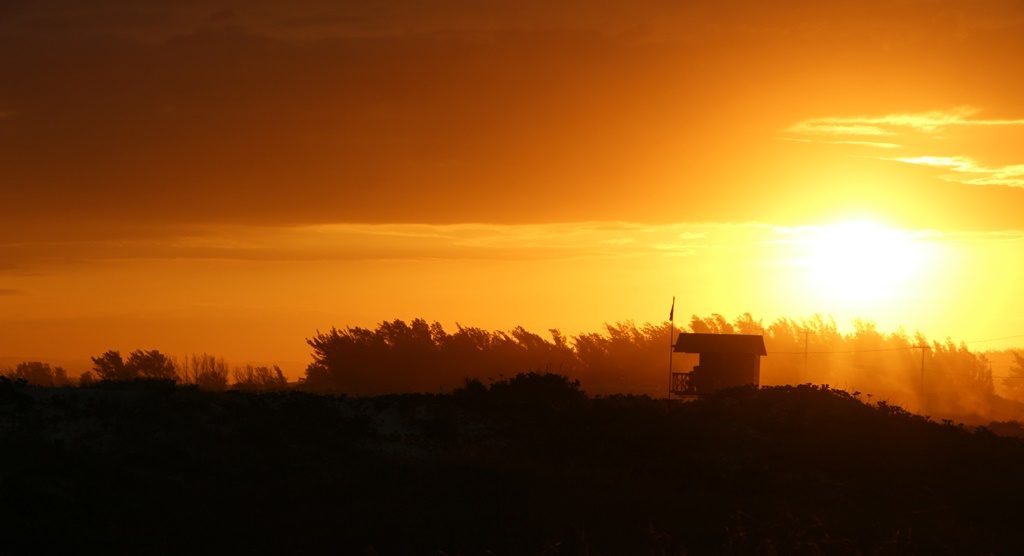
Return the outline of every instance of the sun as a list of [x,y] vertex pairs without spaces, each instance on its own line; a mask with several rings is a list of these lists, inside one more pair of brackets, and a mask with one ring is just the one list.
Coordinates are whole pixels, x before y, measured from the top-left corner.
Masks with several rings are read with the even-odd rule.
[[908,231],[890,227],[875,221],[857,220],[840,222],[825,226],[805,228],[801,238],[802,254],[800,264],[805,272],[806,286],[825,301],[851,308],[897,301],[912,295],[916,285],[923,279],[930,256],[929,244],[917,234]]

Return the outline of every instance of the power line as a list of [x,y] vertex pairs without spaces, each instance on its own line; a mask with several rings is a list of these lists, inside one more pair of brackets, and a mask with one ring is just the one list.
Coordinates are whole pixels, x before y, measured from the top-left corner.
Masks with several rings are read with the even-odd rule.
[[[800,351],[776,351],[770,352],[770,355],[776,355],[787,354],[796,355],[819,354],[842,354],[865,353],[879,352],[904,351],[923,348],[920,346],[905,346],[903,347],[851,350],[839,350],[831,351],[827,350],[811,351],[804,350]],[[1024,334],[1014,335],[994,338],[965,341],[959,342],[962,344],[972,344],[989,342],[1019,338],[1024,338]],[[927,346],[928,350],[932,347]]]
[[802,355],[806,353],[809,354],[840,354],[863,353],[878,352],[901,351],[916,349],[920,349],[922,346],[908,346],[906,347],[870,349],[858,350],[817,351],[810,351],[806,352],[802,351],[773,351],[768,354],[770,355],[787,354]]

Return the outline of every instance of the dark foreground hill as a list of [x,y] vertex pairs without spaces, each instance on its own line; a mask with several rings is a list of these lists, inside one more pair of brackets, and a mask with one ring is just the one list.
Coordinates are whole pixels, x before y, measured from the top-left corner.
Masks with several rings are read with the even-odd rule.
[[889,406],[867,405],[850,394],[807,386],[732,390],[692,404],[623,396],[590,400],[559,376],[524,375],[489,387],[474,383],[451,395],[409,395],[354,399],[295,393],[214,393],[164,385],[127,384],[75,389],[37,389],[0,382],[0,553],[213,553],[460,554],[1017,554],[1024,552],[1019,506],[1024,494],[1024,442],[925,420]]

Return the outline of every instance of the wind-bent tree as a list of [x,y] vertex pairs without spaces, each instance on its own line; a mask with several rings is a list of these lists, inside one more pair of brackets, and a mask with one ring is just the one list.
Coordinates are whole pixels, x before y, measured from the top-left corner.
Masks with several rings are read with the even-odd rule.
[[1010,375],[1002,380],[1004,385],[1016,398],[1020,398],[1024,393],[1024,355],[1016,351],[1012,353],[1014,360],[1009,369]]
[[553,342],[519,327],[509,332],[491,332],[477,328],[457,326],[457,332],[447,333],[439,323],[429,323],[423,319],[415,319],[408,323],[398,319],[380,323],[376,329],[356,327],[319,332],[307,341],[313,349],[313,363],[309,365],[303,385],[311,390],[363,394],[389,392],[432,391],[458,387],[466,377],[498,379],[525,371],[544,371],[572,373],[576,360],[564,337],[552,331]]
[[155,380],[176,380],[177,377],[174,362],[158,350],[136,350],[130,354],[125,365],[128,373],[136,377]]
[[94,364],[93,370],[100,380],[109,381],[127,381],[132,380],[136,376],[133,370],[126,366],[120,352],[115,350],[110,350],[97,357],[91,357]]
[[[373,394],[389,392],[425,392],[458,387],[467,377],[485,383],[526,372],[553,372],[579,380],[588,393],[641,393],[663,397],[666,391],[669,350],[679,332],[762,334],[769,355],[761,359],[760,385],[815,383],[830,384],[937,415],[986,414],[994,405],[991,366],[983,354],[972,352],[964,344],[929,342],[926,336],[899,331],[886,334],[868,321],[856,321],[852,331],[841,332],[834,320],[817,315],[802,320],[780,319],[767,324],[746,313],[731,322],[719,314],[703,318],[696,315],[670,338],[669,323],[637,325],[631,322],[606,324],[603,331],[567,337],[552,329],[550,339],[519,327],[507,332],[460,326],[453,333],[423,319],[384,321],[374,329],[351,327],[321,332],[307,340],[314,353],[301,386],[316,391]],[[676,353],[672,355],[673,371],[687,372],[699,363],[697,354]],[[1007,387],[1019,384],[1024,394],[1024,380],[1008,380]],[[1024,379],[1024,356],[1018,361],[1019,374]]]
[[233,369],[234,387],[240,390],[255,391],[266,391],[281,390],[287,388],[287,381],[281,369],[276,364],[272,367],[247,365],[244,367]]

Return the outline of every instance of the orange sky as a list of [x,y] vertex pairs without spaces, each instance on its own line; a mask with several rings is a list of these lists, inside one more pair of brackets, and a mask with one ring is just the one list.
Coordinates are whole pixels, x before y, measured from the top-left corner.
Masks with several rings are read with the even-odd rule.
[[237,362],[285,362],[294,376],[309,356],[303,340],[319,328],[418,317],[497,328],[590,330],[609,320],[663,320],[672,294],[682,314],[751,312],[766,319],[824,313],[970,341],[1024,333],[1024,105],[1019,61],[1024,52],[1024,9],[1012,1],[764,2],[540,2],[217,2],[113,1],[100,8],[59,0],[6,2],[0,10],[0,309],[0,358],[84,359],[107,349],[157,348],[172,352],[211,351]]

